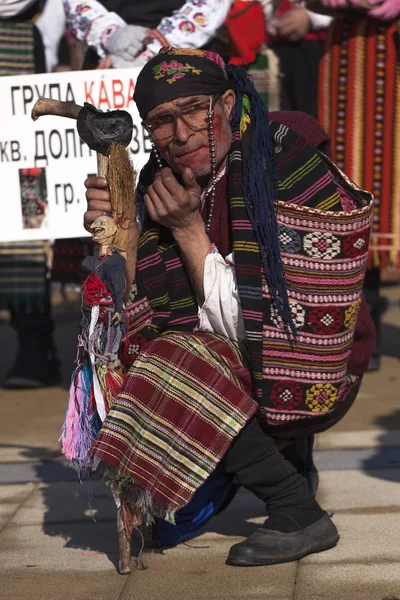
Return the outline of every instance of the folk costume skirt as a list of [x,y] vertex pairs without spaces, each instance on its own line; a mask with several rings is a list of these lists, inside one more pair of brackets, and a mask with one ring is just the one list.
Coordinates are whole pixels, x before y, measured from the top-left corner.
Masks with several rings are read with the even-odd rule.
[[352,20],[342,18],[334,20],[328,33],[325,51],[320,64],[319,97],[319,120],[331,137],[333,160],[358,186],[372,192],[375,198],[374,213],[370,244],[369,267],[400,267],[400,66],[398,47],[398,26],[396,22],[386,23],[365,17]]

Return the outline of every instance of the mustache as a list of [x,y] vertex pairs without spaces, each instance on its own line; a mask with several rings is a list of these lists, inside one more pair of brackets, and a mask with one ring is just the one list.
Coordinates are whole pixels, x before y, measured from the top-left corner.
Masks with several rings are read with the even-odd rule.
[[184,148],[184,151],[178,152],[175,153],[175,156],[179,158],[180,157],[200,149],[200,148],[209,147],[204,144],[200,144],[202,145],[194,146],[189,146]]

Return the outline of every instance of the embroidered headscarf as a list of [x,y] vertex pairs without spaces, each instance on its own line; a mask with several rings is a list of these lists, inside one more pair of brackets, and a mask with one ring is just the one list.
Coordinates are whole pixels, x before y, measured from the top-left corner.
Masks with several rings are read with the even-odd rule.
[[144,119],[149,112],[158,105],[178,98],[199,95],[211,95],[224,92],[234,86],[229,82],[225,69],[225,64],[221,57],[215,53],[201,50],[164,47],[153,59],[148,62],[139,74],[136,84],[134,96],[141,118]]

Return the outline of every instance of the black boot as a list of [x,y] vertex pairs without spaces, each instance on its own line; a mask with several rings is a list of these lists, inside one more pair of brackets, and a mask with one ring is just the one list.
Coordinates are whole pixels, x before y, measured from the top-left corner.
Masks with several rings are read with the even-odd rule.
[[11,313],[11,324],[18,334],[18,350],[14,365],[6,376],[3,387],[10,389],[26,389],[57,385],[61,382],[60,365],[53,340],[53,323],[49,309],[48,311],[27,313],[22,311]]
[[293,465],[297,472],[301,474],[307,481],[310,490],[316,495],[319,483],[319,475],[313,460],[314,435],[309,435],[296,438],[293,443],[283,448],[281,452],[285,460],[289,461]]
[[293,561],[313,552],[318,552],[335,546],[339,538],[336,527],[317,502],[304,477],[279,453],[273,440],[264,433],[256,419],[252,419],[235,440],[224,459],[224,465],[227,472],[234,474],[237,481],[265,502],[269,518],[265,521],[264,525],[245,541],[232,547],[228,556],[227,563],[233,565],[265,565]]

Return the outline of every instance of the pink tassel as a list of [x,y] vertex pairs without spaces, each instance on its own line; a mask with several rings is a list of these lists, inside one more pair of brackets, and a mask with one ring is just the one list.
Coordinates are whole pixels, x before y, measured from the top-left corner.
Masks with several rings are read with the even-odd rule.
[[69,396],[67,409],[61,435],[62,445],[62,452],[68,460],[74,460],[77,455],[77,443],[76,436],[79,435],[79,411],[78,407],[82,405],[79,396],[83,394],[81,386],[76,387],[75,385],[76,369],[72,375],[71,384],[69,390]]

